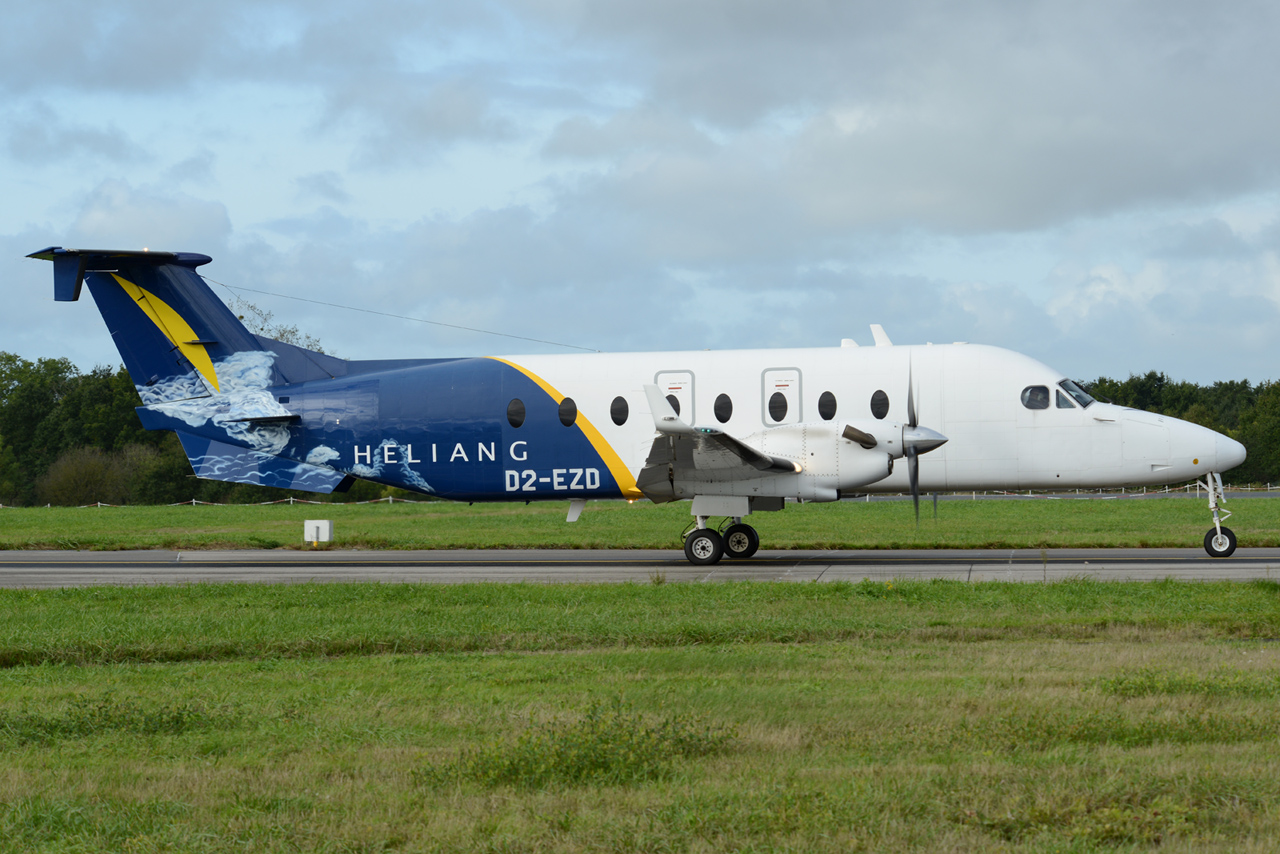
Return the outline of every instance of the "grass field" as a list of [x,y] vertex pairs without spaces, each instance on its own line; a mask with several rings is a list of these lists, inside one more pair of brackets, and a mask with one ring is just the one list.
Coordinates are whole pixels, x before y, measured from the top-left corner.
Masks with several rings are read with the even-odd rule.
[[[567,502],[477,505],[436,502],[366,505],[199,506],[88,508],[7,508],[0,511],[0,549],[265,548],[301,548],[303,519],[332,518],[335,528],[335,548],[420,549],[453,548],[679,548],[681,531],[690,521],[688,501],[659,506],[644,502],[591,502],[577,523],[565,523]],[[1204,501],[1191,498],[1125,498],[1084,500],[1064,498],[1020,501],[942,501],[937,520],[926,498],[917,529],[910,501],[792,505],[782,512],[752,515],[764,548],[931,548],[1198,547],[1211,521]],[[1243,548],[1280,546],[1280,501],[1257,498],[1230,501],[1235,516],[1230,522]]]
[[1280,584],[1072,582],[1044,585],[896,582],[851,584],[583,585],[211,585],[0,592],[0,851],[491,851],[1275,851],[1280,840]]

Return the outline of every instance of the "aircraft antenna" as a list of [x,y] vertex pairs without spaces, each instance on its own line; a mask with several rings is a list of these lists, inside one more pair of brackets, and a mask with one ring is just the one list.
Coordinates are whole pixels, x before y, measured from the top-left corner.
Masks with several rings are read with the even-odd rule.
[[266,291],[239,286],[234,286],[223,283],[206,276],[201,276],[207,281],[232,291],[243,291],[347,310],[433,325],[454,329],[573,349],[599,353],[603,351],[594,348],[482,329],[426,319],[407,316],[381,311]]

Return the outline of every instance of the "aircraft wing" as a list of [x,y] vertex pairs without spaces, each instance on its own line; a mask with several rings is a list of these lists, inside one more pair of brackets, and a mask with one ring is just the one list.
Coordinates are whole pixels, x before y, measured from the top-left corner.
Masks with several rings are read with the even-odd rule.
[[645,390],[659,435],[655,438],[646,462],[637,479],[637,486],[651,499],[670,500],[672,481],[690,479],[724,481],[757,478],[764,474],[795,473],[801,470],[799,464],[789,459],[766,454],[715,428],[694,427],[680,420],[657,386],[646,385]]

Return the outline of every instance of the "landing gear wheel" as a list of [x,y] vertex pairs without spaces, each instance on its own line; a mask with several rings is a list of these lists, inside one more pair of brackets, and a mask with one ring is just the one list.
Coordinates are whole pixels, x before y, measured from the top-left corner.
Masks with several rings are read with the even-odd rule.
[[1221,527],[1221,535],[1217,529],[1211,529],[1205,534],[1204,547],[1209,556],[1216,558],[1226,558],[1233,554],[1237,546],[1237,537],[1229,528]]
[[684,545],[685,554],[690,563],[701,566],[716,564],[724,554],[724,547],[720,535],[714,530],[707,528],[695,530],[686,537]]
[[754,555],[758,549],[760,544],[759,537],[754,528],[748,525],[739,523],[732,525],[726,529],[722,535],[725,555],[731,558],[740,559],[748,558]]

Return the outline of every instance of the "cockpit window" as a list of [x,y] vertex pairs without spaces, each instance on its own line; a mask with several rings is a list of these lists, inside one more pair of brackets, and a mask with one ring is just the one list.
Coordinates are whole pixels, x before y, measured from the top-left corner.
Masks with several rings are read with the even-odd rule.
[[1068,378],[1060,382],[1059,386],[1064,390],[1083,408],[1087,408],[1096,401],[1076,383]]
[[1060,390],[1055,390],[1055,394],[1056,408],[1061,409],[1074,409],[1075,405],[1071,401],[1069,397]]
[[1045,386],[1029,386],[1022,391],[1021,398],[1022,403],[1027,409],[1038,410],[1048,409],[1049,405],[1049,389]]

